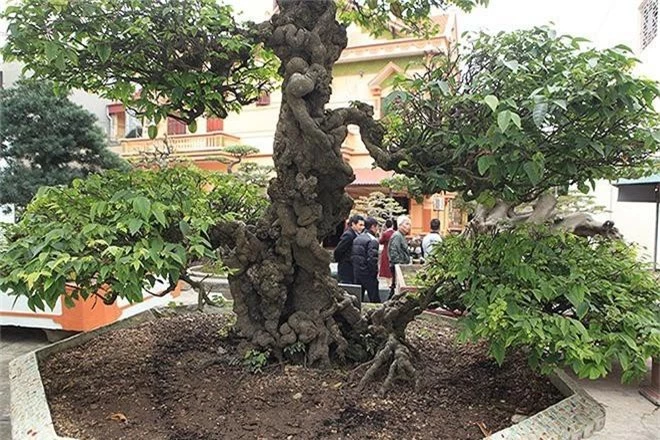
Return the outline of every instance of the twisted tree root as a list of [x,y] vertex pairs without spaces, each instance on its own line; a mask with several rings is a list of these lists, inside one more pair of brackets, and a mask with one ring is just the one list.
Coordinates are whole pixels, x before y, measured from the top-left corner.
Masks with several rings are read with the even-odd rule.
[[388,373],[379,391],[380,396],[385,394],[392,386],[395,380],[400,379],[414,381],[416,388],[419,382],[419,376],[417,371],[412,364],[412,356],[411,352],[405,343],[399,340],[394,334],[390,334],[384,347],[378,352],[373,360],[372,364],[359,383],[359,388],[363,389],[366,385],[374,380],[381,370],[388,368]]
[[440,281],[415,294],[405,292],[398,294],[368,316],[370,323],[369,330],[378,338],[384,338],[385,342],[372,361],[371,365],[362,378],[359,384],[359,388],[364,388],[367,384],[375,380],[380,372],[387,369],[387,375],[379,391],[380,395],[384,395],[392,386],[395,380],[400,379],[414,382],[416,389],[419,384],[419,375],[413,364],[414,351],[405,339],[405,331],[409,323],[413,321],[417,315],[421,314],[430,303],[436,292],[444,281]]

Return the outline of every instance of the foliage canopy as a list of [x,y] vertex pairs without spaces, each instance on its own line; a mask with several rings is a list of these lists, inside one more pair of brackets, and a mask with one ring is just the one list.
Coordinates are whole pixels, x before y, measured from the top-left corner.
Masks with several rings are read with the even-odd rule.
[[390,197],[379,191],[375,191],[366,196],[361,196],[356,199],[351,214],[359,214],[365,216],[373,217],[378,220],[379,225],[383,225],[387,219],[393,219],[405,213],[405,209],[394,198]]
[[155,123],[171,114],[190,124],[199,116],[205,113],[222,117],[256,100],[262,91],[268,89],[276,65],[260,43],[259,29],[253,25],[236,22],[230,7],[213,0],[172,0],[164,1],[138,0],[51,1],[47,0],[25,0],[19,5],[7,7],[4,15],[9,21],[9,39],[2,53],[6,60],[18,59],[38,78],[45,77],[55,81],[58,87],[84,89],[110,99],[121,101]]
[[469,313],[462,320],[464,338],[485,339],[490,342],[490,352],[500,364],[506,351],[518,347],[527,347],[530,363],[545,372],[550,372],[558,366],[569,366],[581,377],[598,378],[609,372],[613,361],[621,362],[624,382],[646,374],[646,359],[660,353],[660,286],[646,266],[638,261],[635,249],[618,240],[610,240],[598,236],[590,238],[550,230],[541,226],[526,226],[495,234],[480,234],[474,237],[449,237],[433,250],[432,260],[421,276],[425,283],[445,282],[437,294],[438,301],[452,308],[466,309]]
[[599,179],[615,179],[651,169],[653,154],[660,150],[660,119],[652,104],[660,95],[657,83],[634,77],[631,72],[636,63],[629,49],[623,46],[602,50],[581,48],[582,39],[565,36],[557,37],[553,29],[542,27],[491,36],[483,33],[470,36],[460,53],[441,54],[434,58],[423,74],[401,79],[398,85],[403,91],[387,117],[389,148],[400,161],[395,165],[399,171],[416,178],[426,194],[446,190],[463,192],[465,198],[489,204],[501,199],[514,202],[531,201],[549,189],[576,185],[584,192]]
[[43,188],[27,209],[21,221],[7,231],[11,242],[0,260],[0,289],[12,290],[14,295],[26,296],[31,308],[53,307],[68,283],[77,287],[64,297],[68,305],[74,299],[98,294],[99,289],[105,291],[103,299],[110,303],[118,298],[141,302],[143,288],[152,290],[158,277],[174,284],[183,276],[190,263],[201,258],[216,260],[217,256],[209,242],[208,229],[224,221],[239,220],[250,222],[259,216],[266,203],[258,187],[245,184],[228,175],[207,173],[191,168],[174,167],[157,171],[133,170],[129,173],[111,171],[79,180],[64,188]]

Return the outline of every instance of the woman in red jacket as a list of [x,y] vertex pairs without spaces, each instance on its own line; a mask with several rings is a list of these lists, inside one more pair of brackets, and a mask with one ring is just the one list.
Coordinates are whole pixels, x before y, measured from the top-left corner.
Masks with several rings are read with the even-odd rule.
[[393,227],[393,221],[389,218],[385,223],[386,230],[380,235],[379,243],[384,246],[380,258],[379,273],[379,277],[388,278],[392,278],[392,274],[390,268],[389,260],[388,251],[389,242],[395,230]]

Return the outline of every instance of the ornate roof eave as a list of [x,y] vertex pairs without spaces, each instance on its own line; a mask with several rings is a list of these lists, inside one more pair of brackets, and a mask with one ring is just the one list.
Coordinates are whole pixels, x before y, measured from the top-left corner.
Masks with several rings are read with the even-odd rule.
[[371,60],[388,59],[424,55],[435,52],[447,50],[448,39],[444,36],[440,36],[426,40],[415,39],[397,40],[380,43],[350,47],[346,48],[337,62],[339,64]]

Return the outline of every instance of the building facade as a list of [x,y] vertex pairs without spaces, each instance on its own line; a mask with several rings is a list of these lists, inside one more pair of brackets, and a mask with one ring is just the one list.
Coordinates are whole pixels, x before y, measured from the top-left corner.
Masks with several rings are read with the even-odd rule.
[[[213,157],[221,156],[221,147],[237,144],[249,145],[259,149],[259,153],[247,157],[245,161],[272,166],[273,141],[282,98],[280,90],[276,89],[269,95],[265,95],[257,102],[243,108],[240,113],[233,113],[223,120],[216,118],[198,118],[196,132],[191,134],[186,126],[173,118],[161,122],[158,127],[158,137],[154,140],[149,139],[142,123],[120,104],[108,104],[111,127],[110,136],[118,144],[113,150],[127,158],[136,158],[149,149],[164,149],[166,143],[174,154],[192,160],[202,168],[220,171],[226,170],[226,165]],[[438,52],[447,52],[458,39],[455,14],[435,16],[439,31],[435,37],[427,40],[412,38],[374,38],[354,24],[348,28],[348,45],[334,67],[331,99],[327,108],[349,107],[351,101],[358,100],[373,106],[377,118],[381,118],[387,98],[392,99],[394,77],[399,74],[410,74],[419,69],[424,58]],[[401,193],[394,193],[381,185],[381,181],[393,174],[374,167],[373,161],[361,140],[358,127],[350,126],[342,148],[343,157],[354,169],[356,179],[346,190],[351,196],[356,197],[378,190],[399,199],[412,217],[414,235],[427,232],[431,218],[440,218],[443,233],[461,230],[466,218],[459,210],[453,210],[453,194],[436,195],[418,203]]]

